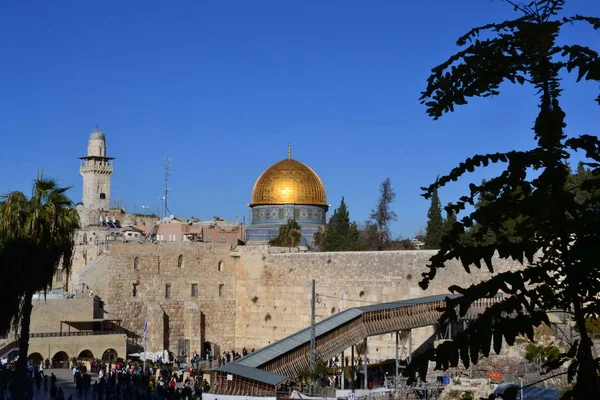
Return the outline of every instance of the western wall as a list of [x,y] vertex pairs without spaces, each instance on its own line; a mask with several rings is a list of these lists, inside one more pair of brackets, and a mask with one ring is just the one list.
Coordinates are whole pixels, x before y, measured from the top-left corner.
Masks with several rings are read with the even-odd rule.
[[[450,262],[448,268],[439,272],[428,291],[421,290],[418,284],[432,251],[339,252],[323,253],[300,253],[297,249],[277,248],[264,245],[236,246],[211,243],[114,243],[91,265],[74,275],[74,284],[86,283],[104,302],[105,318],[123,319],[123,327],[142,337],[144,320],[148,318],[148,351],[158,351],[166,347],[177,353],[179,339],[190,340],[190,351],[203,351],[202,343],[211,342],[214,351],[260,348],[308,326],[310,322],[311,281],[315,278],[317,295],[316,317],[318,321],[344,309],[371,304],[448,293],[447,287],[453,284],[468,285],[489,276],[488,270],[475,270],[468,275],[458,262]],[[369,339],[369,359],[393,357],[393,334]],[[413,331],[413,350],[433,333],[433,326]],[[519,267],[518,263],[497,259],[494,263],[497,272]],[[197,297],[192,296],[191,284],[197,284]],[[134,283],[137,291],[133,297]]]

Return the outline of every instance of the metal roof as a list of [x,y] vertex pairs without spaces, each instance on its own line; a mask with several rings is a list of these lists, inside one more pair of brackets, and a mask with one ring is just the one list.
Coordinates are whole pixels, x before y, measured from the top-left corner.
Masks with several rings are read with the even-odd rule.
[[229,363],[224,366],[217,369],[215,371],[225,372],[237,375],[256,381],[268,384],[275,386],[289,379],[288,377],[255,368],[249,367],[235,363]]
[[390,309],[403,307],[405,306],[422,304],[426,303],[443,301],[447,298],[455,298],[460,297],[460,295],[450,294],[443,294],[411,299],[392,302],[375,304],[367,306],[356,307],[363,312],[370,312]]
[[[453,298],[461,296],[445,294],[412,299],[351,308],[324,319],[316,324],[315,329],[317,338],[361,316],[363,313],[390,309],[425,303],[443,301],[448,297]],[[240,365],[254,368],[258,368],[262,365],[301,346],[310,342],[310,326],[289,336],[245,356],[227,365]]]

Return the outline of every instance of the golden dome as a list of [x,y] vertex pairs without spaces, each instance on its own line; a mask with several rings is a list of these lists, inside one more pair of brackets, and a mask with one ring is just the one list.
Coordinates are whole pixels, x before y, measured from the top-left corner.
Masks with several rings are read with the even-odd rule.
[[303,163],[293,159],[288,148],[288,158],[278,162],[265,170],[257,180],[253,189],[251,206],[258,205],[285,204],[326,205],[326,193],[324,185],[318,175],[309,167]]

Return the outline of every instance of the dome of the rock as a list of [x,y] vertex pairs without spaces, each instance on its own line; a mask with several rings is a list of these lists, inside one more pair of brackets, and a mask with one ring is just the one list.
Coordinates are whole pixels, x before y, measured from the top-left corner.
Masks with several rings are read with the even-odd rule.
[[326,193],[324,185],[318,175],[309,167],[303,163],[293,159],[289,158],[278,162],[264,171],[255,183],[252,194],[252,205],[298,204],[299,205],[326,205]]
[[247,242],[252,243],[267,243],[272,239],[278,236],[279,227],[286,224],[290,219],[295,220],[301,227],[300,245],[310,246],[314,245],[314,234],[322,229],[326,222],[328,208],[325,187],[318,175],[307,165],[291,158],[291,147],[288,145],[288,158],[274,164],[262,173],[255,183],[252,194],[252,201],[249,205],[250,209],[250,224],[247,229]]

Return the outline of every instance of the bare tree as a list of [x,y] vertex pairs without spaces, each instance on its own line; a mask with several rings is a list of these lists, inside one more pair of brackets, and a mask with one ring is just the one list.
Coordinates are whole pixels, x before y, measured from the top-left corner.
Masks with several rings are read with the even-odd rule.
[[389,225],[392,221],[397,221],[397,214],[390,208],[390,204],[394,201],[396,195],[392,187],[390,178],[386,178],[381,184],[380,189],[381,194],[377,204],[376,208],[371,211],[370,217],[376,228],[377,250],[383,250],[391,241],[391,237]]

